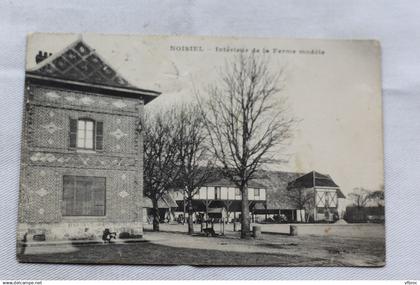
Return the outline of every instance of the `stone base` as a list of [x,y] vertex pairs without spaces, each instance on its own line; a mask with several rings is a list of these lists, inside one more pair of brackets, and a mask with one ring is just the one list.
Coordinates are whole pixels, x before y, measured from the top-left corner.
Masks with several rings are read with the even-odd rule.
[[121,233],[123,238],[133,238],[137,239],[142,237],[143,233],[143,228],[142,223],[134,222],[130,223],[112,222],[59,222],[61,223],[39,224],[18,223],[17,240],[21,241],[25,240],[25,234],[26,236],[26,242],[38,242],[61,241],[73,241],[102,240],[103,231],[107,228],[112,232],[117,232],[117,238]]

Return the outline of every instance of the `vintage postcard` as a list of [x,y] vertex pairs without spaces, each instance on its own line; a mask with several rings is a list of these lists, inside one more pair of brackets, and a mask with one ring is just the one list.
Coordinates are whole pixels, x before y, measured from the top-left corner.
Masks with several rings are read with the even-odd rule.
[[381,54],[379,42],[371,40],[323,40],[217,37],[49,34],[36,33],[28,36],[23,116],[19,213],[17,233],[17,257],[20,262],[227,266],[385,266],[384,191],[381,77]]

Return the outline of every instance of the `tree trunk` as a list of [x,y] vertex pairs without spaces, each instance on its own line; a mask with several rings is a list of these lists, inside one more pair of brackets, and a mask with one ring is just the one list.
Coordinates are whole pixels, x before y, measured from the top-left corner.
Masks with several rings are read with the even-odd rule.
[[188,230],[188,234],[191,235],[194,233],[193,222],[193,210],[192,199],[190,198],[188,198]]
[[242,192],[241,215],[242,213],[241,220],[241,237],[242,239],[246,239],[250,238],[250,222],[249,213],[248,194],[248,187],[244,186],[241,192]]
[[153,223],[153,231],[159,231],[160,217],[159,209],[158,207],[158,203],[157,199],[152,199],[152,203],[153,207],[152,209]]

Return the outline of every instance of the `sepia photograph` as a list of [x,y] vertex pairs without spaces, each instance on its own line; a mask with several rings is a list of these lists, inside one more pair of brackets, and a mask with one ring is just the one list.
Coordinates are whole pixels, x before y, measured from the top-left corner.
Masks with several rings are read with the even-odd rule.
[[26,64],[21,149],[20,183],[16,256],[20,263],[42,263],[226,266],[264,266],[381,267],[385,265],[384,159],[381,78],[381,49],[378,41],[217,37],[34,33],[27,36]]

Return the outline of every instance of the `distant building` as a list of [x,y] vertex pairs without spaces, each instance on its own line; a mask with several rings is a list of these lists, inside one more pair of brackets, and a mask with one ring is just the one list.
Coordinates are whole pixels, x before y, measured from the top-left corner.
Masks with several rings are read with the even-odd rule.
[[[300,173],[276,171],[261,171],[257,173],[256,178],[250,181],[248,185],[248,192],[249,206],[251,218],[254,222],[270,220],[280,222],[302,222],[306,221],[305,217],[310,217],[310,221],[332,220],[338,213],[339,200],[345,198],[339,187],[332,179],[329,175],[324,175],[314,171],[304,174]],[[205,184],[193,198],[193,208],[196,213],[201,213],[209,216],[210,213],[215,211],[211,209],[225,209],[228,222],[240,217],[239,216],[241,209],[241,192],[234,182],[226,178],[220,177],[220,173],[218,177],[211,178],[209,182]],[[307,212],[297,204],[294,196],[300,187],[305,191],[313,193],[313,201],[308,201],[312,206],[310,212]],[[185,213],[184,205],[186,204],[182,190],[176,192],[175,199],[178,205],[177,213]]]
[[[210,212],[213,216],[217,216],[215,209],[219,209],[220,214],[225,213],[224,216],[226,216],[229,221],[239,217],[239,212],[241,212],[241,204],[242,196],[240,190],[234,182],[228,179],[215,175],[215,177],[210,178],[208,182],[204,186],[199,189],[198,194],[193,197],[193,208],[195,212],[204,214],[208,217]],[[248,185],[248,197],[250,210],[254,208],[257,203],[266,203],[266,187],[262,184],[252,180]],[[186,203],[182,189],[179,191],[175,192],[175,199],[178,205],[177,212],[185,212]]]
[[39,52],[36,59],[37,65],[26,73],[21,168],[20,207],[18,233],[20,239],[25,233],[29,241],[35,235],[44,237],[48,240],[63,239],[76,239],[99,236],[105,228],[119,232],[127,232],[135,236],[142,235],[143,173],[143,140],[139,127],[143,114],[143,106],[158,96],[159,92],[137,88],[129,83],[87,44],[80,39],[55,55]]
[[312,208],[313,214],[311,213],[314,221],[321,221],[323,220],[332,221],[339,218],[340,213],[338,213],[339,199],[344,199],[346,198],[338,186],[329,175],[322,174],[315,171],[312,171],[291,181],[288,185],[288,190],[293,192],[301,189],[312,194],[310,197],[314,200],[308,202],[314,206]]

